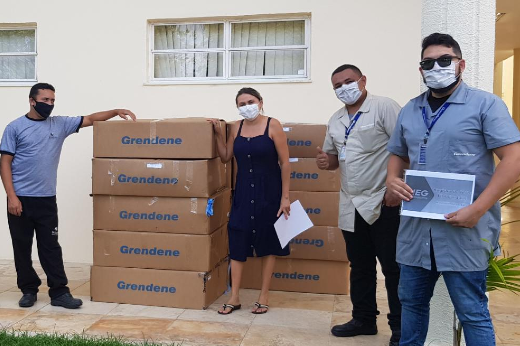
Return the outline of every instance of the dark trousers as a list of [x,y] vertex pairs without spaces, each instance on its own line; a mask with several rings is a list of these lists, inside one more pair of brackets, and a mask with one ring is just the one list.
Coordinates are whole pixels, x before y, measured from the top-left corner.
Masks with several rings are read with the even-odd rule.
[[46,274],[50,297],[54,298],[69,292],[68,283],[64,268],[62,250],[58,242],[58,215],[56,197],[19,197],[23,211],[20,217],[8,213],[8,220],[13,246],[18,288],[25,294],[30,293],[36,294],[41,283],[40,279],[34,269],[32,263],[32,247],[34,232],[36,235],[38,253],[41,265]]
[[346,248],[351,267],[350,280],[350,293],[353,306],[352,318],[374,324],[379,313],[377,309],[376,296],[377,275],[376,266],[376,256],[381,265],[385,280],[389,309],[388,320],[392,331],[400,331],[401,323],[401,306],[398,296],[398,290],[400,270],[396,261],[396,239],[400,220],[399,207],[389,207],[383,206],[381,215],[375,223],[370,225],[364,220],[356,210],[354,232],[343,231],[343,235],[346,242]]

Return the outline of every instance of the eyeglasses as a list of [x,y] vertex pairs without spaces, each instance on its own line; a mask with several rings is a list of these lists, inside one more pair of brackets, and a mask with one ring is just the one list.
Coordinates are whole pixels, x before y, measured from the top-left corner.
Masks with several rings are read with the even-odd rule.
[[440,67],[447,67],[451,65],[452,59],[457,59],[461,60],[461,58],[454,56],[445,56],[435,59],[430,59],[422,60],[420,63],[421,68],[424,70],[431,70],[434,66],[436,61]]

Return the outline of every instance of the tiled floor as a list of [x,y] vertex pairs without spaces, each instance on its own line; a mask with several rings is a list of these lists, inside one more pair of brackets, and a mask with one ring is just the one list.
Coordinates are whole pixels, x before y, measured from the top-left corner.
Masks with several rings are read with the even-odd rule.
[[[0,326],[20,330],[67,333],[85,333],[93,335],[113,334],[139,340],[147,339],[159,342],[182,342],[182,346],[199,345],[285,346],[360,345],[375,346],[388,344],[390,333],[384,317],[388,310],[385,299],[384,281],[380,280],[378,287],[378,304],[382,314],[378,321],[379,334],[348,339],[336,338],[330,334],[330,326],[350,320],[351,303],[348,296],[277,292],[272,292],[270,296],[270,311],[264,315],[252,315],[249,310],[258,296],[257,290],[241,290],[241,301],[244,308],[228,316],[217,315],[216,311],[228,297],[222,296],[207,310],[203,311],[92,302],[89,297],[89,266],[81,264],[67,264],[66,269],[74,295],[83,299],[84,307],[73,311],[52,307],[46,294],[42,292],[36,305],[28,309],[20,309],[17,304],[20,294],[17,289],[13,261],[0,261]],[[497,335],[498,345],[520,345],[520,296],[505,292],[492,292],[490,296],[490,307]],[[520,253],[520,223],[505,225],[500,242],[509,254]],[[520,219],[520,208],[504,208],[503,220]],[[36,270],[44,278],[43,272],[38,265]]]

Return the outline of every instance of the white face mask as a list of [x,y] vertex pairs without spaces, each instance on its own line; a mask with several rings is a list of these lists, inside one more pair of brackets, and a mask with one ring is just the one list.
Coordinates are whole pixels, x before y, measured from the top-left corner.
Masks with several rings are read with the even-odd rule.
[[259,109],[258,104],[249,104],[251,105],[246,105],[238,108],[239,112],[239,114],[247,120],[252,121],[258,117],[259,113]]
[[340,87],[334,90],[338,99],[347,105],[352,105],[358,101],[362,94],[360,89],[358,83],[361,78],[358,81],[349,83],[350,84],[344,84]]
[[459,62],[452,62],[448,67],[440,67],[436,61],[432,70],[423,70],[423,75],[424,81],[427,86],[432,89],[442,89],[447,87],[456,82],[458,77],[455,72],[456,66]]

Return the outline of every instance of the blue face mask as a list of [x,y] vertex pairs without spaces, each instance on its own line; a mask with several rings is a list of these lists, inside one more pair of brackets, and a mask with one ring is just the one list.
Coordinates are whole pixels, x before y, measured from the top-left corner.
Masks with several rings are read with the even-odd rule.
[[42,118],[47,119],[51,114],[54,107],[54,105],[50,105],[46,103],[42,102],[36,102],[36,105],[33,106],[35,110]]

